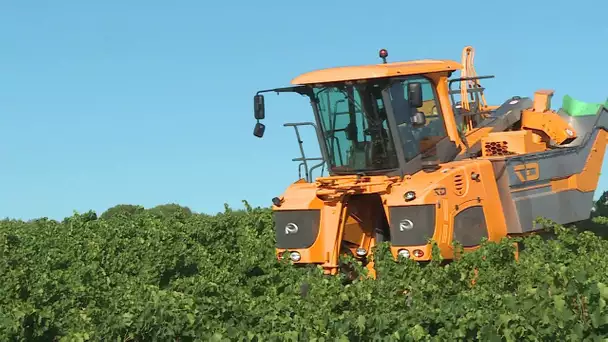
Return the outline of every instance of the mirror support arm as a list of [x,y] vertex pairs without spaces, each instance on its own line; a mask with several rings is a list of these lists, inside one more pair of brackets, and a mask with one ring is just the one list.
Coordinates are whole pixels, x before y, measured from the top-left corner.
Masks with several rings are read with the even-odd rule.
[[277,88],[273,89],[263,90],[257,91],[254,97],[254,118],[256,119],[256,123],[253,134],[258,138],[262,138],[265,130],[265,125],[259,122],[265,118],[265,107],[264,98],[262,94],[268,92],[275,92],[278,94],[282,92],[295,92],[301,95],[308,95],[312,100],[313,96],[312,89],[306,86],[292,86],[294,87]]

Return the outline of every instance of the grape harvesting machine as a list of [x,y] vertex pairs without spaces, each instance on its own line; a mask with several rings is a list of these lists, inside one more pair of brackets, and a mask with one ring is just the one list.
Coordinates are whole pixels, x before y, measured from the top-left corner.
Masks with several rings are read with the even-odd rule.
[[[537,90],[532,98],[515,96],[507,99],[500,105],[487,105],[480,81],[494,76],[477,76],[473,66],[474,49],[468,46],[463,49],[461,62],[430,59],[387,63],[388,50],[380,50],[381,64],[338,67],[304,73],[292,80],[292,86],[259,91],[254,97],[255,136],[261,138],[264,133],[265,104],[263,92],[297,93],[310,99],[314,121],[286,124],[295,129],[302,156],[294,159],[305,175],[286,188],[283,194],[272,199],[276,234],[276,253],[281,256],[287,251],[293,263],[321,265],[326,274],[336,274],[339,269],[339,256],[345,252],[364,261],[371,259],[372,247],[384,240],[390,244],[393,256],[428,262],[431,256],[431,240],[436,242],[443,258],[453,260],[455,251],[452,242],[457,240],[466,252],[477,248],[483,239],[498,241],[507,236],[521,236],[543,229],[534,223],[536,217],[545,217],[559,224],[571,223],[589,218],[608,138],[608,104],[585,103],[566,95],[559,110],[551,110],[552,90]],[[310,158],[305,156],[299,131],[304,125],[315,130],[322,157]],[[327,168],[328,176],[312,177],[312,171]],[[449,79],[457,70],[461,77]]]

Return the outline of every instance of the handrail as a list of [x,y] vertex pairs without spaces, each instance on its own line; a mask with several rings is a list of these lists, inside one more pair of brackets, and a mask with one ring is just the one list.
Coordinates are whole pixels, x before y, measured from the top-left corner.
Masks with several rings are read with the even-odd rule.
[[[286,123],[282,126],[287,127],[294,127],[301,155],[301,157],[292,159],[292,161],[299,161],[298,169],[299,177],[302,178],[302,166],[304,166],[305,178],[307,182],[312,182],[312,171],[317,168],[325,164],[325,160],[321,157],[316,157],[310,158],[306,157],[303,147],[303,142],[299,132],[298,127],[303,126],[312,126],[317,131],[317,126],[312,122],[297,122],[295,123]],[[315,161],[320,159],[321,163],[315,165],[309,168],[308,161]]]

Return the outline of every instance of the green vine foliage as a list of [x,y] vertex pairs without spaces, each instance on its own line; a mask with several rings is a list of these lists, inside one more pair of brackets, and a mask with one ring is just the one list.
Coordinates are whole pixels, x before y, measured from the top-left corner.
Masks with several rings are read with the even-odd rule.
[[[608,229],[608,218],[596,215],[577,230],[542,221],[553,234],[550,238],[537,236],[485,244],[473,253],[461,254],[456,261],[446,264],[437,259],[423,266],[408,260],[393,260],[386,244],[378,246],[375,256],[378,278],[347,281],[345,276],[327,277],[316,267],[296,267],[274,256],[274,235],[271,211],[264,208],[252,208],[246,203],[244,211],[230,209],[213,216],[198,214],[171,205],[149,210],[136,206],[124,206],[99,217],[94,213],[75,214],[61,222],[45,219],[26,222],[11,220],[0,221],[0,339],[4,341],[428,341],[548,341],[599,340],[608,334],[608,243],[590,230]],[[514,240],[523,247],[519,260],[514,259]]]

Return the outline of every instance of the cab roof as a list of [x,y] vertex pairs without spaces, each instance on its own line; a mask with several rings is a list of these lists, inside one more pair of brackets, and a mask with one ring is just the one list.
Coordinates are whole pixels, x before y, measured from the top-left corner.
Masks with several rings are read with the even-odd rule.
[[460,70],[463,66],[459,63],[451,60],[441,60],[426,59],[382,64],[338,67],[322,69],[302,74],[292,80],[290,84],[299,85],[314,84],[318,83],[335,82],[365,79],[380,78],[394,76],[403,76],[417,74]]

